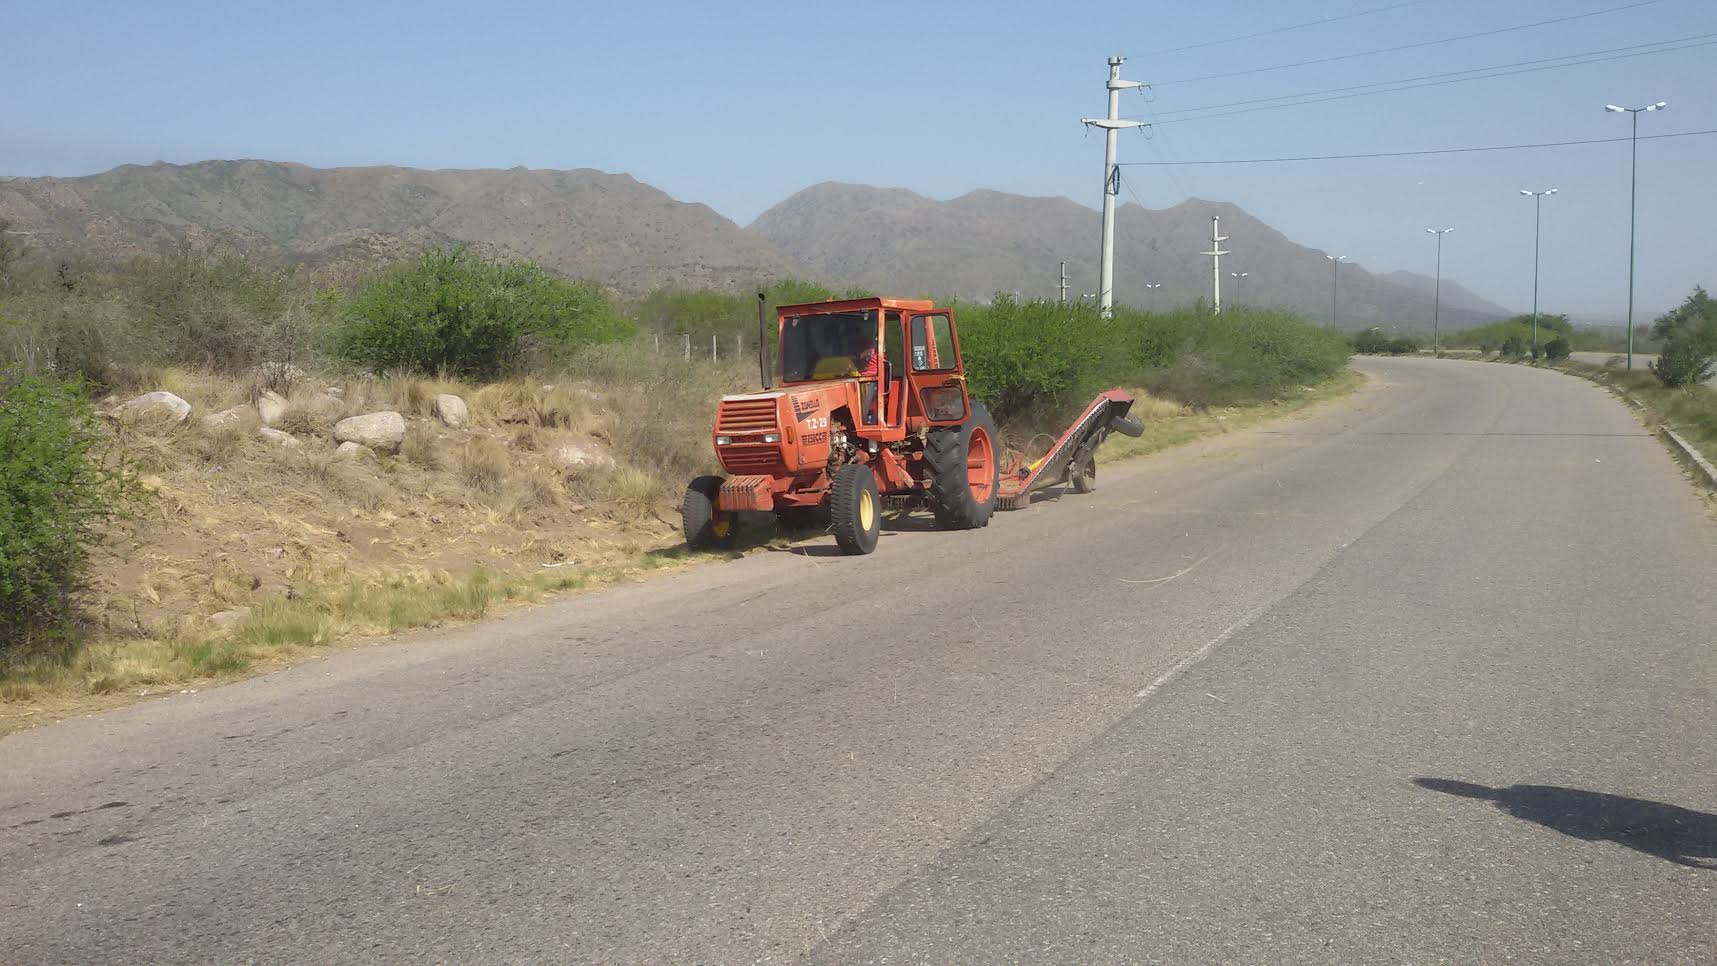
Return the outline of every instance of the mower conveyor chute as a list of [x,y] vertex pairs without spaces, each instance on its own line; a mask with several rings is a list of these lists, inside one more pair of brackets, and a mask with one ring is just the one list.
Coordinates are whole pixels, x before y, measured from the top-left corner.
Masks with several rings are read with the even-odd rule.
[[1134,438],[1143,434],[1143,422],[1129,415],[1134,399],[1119,388],[1100,393],[1039,460],[1027,462],[1024,456],[1016,454],[1002,471],[996,508],[1004,510],[1022,509],[1029,505],[1033,491],[1069,482],[1080,493],[1092,492],[1096,483],[1096,452],[1110,432],[1117,431]]

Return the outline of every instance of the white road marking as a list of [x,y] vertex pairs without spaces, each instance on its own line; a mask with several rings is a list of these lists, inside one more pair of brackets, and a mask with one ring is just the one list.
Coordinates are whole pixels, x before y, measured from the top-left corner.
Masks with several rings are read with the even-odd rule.
[[1136,694],[1138,700],[1148,699],[1188,669],[1206,658],[1225,642],[1264,613],[1274,602],[1272,601],[1254,609],[1165,672]]

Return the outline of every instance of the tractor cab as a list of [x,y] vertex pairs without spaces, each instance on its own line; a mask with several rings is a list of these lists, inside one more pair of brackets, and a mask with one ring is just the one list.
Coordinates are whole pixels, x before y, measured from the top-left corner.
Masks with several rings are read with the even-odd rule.
[[959,423],[966,418],[969,406],[951,311],[927,301],[871,298],[785,306],[778,308],[778,379],[783,388],[846,379],[856,384],[855,405],[847,412],[858,435],[890,442],[929,426]]

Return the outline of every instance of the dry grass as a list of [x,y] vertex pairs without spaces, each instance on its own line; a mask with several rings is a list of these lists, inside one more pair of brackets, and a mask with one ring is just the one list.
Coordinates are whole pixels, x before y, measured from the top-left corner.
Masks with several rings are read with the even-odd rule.
[[1333,378],[1321,384],[1303,387],[1299,394],[1280,401],[1217,409],[1197,410],[1137,392],[1133,413],[1143,418],[1145,433],[1136,438],[1113,433],[1098,452],[1099,461],[1110,462],[1142,456],[1201,438],[1241,430],[1351,393],[1364,383],[1364,376],[1351,369],[1343,369]]
[[510,473],[510,461],[506,450],[490,438],[478,438],[465,443],[459,456],[459,473],[465,485],[483,494],[492,496],[500,493]]

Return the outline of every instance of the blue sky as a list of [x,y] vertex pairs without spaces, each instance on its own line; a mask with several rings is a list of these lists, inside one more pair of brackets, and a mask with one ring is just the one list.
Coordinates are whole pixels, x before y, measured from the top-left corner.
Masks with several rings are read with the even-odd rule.
[[[1194,3],[809,3],[299,2],[11,3],[5,15],[8,55],[0,64],[0,174],[77,176],[123,163],[253,157],[328,165],[388,163],[428,167],[589,167],[629,173],[682,199],[703,202],[742,224],[794,191],[826,179],[905,187],[943,199],[980,187],[1099,203],[1102,145],[1077,119],[1103,111],[1107,55],[1128,55],[1125,76],[1157,85],[1122,102],[1132,117],[1717,33],[1717,2],[1658,0],[1629,10],[1453,43],[1193,83],[1186,79],[1433,40],[1621,6],[1633,0],[1427,0],[1244,41],[1175,52],[1156,51],[1393,5],[1391,0],[1204,0]],[[1545,205],[1543,308],[1619,314],[1626,304],[1628,144],[1542,151],[1242,167],[1128,168],[1128,189],[1153,208],[1194,196],[1238,202],[1299,242],[1349,256],[1372,270],[1432,270],[1431,225],[1452,225],[1443,270],[1511,308],[1530,305],[1531,203],[1518,188],[1561,188]],[[1625,136],[1629,123],[1601,106],[1670,101],[1669,110],[1641,118],[1641,134],[1717,129],[1717,45],[1651,56],[1212,119],[1179,121],[1121,138],[1122,161],[1183,160],[1406,150]],[[1715,136],[1641,141],[1639,311],[1646,318],[1678,300],[1697,282],[1717,283]]]

